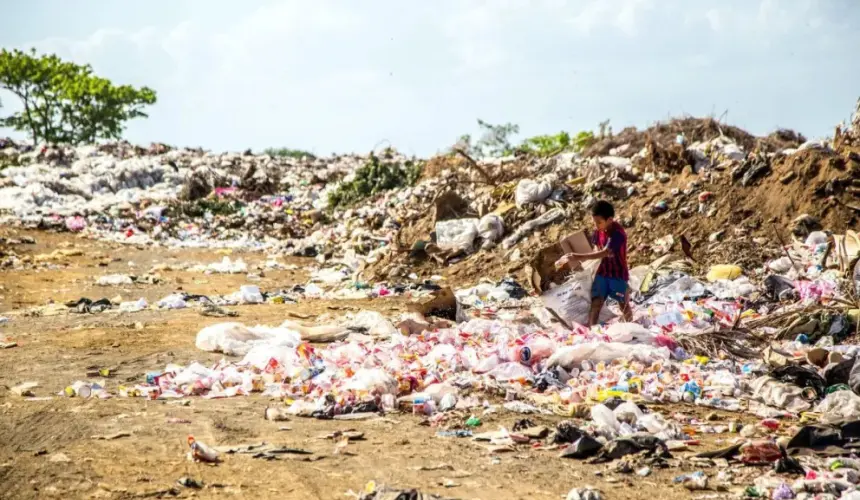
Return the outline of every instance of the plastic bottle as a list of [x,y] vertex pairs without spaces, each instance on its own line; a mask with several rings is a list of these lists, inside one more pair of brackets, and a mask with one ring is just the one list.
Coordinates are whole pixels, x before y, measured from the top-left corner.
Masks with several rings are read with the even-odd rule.
[[427,402],[427,398],[423,397],[416,397],[413,401],[412,411],[414,415],[420,415],[425,413],[425,406]]
[[218,452],[202,443],[198,441],[190,434],[187,439],[191,452],[192,460],[210,463],[215,463],[220,460]]
[[527,344],[531,353],[530,364],[533,364],[537,362],[550,357],[553,353],[556,347],[554,342],[546,337],[538,336],[531,338]]

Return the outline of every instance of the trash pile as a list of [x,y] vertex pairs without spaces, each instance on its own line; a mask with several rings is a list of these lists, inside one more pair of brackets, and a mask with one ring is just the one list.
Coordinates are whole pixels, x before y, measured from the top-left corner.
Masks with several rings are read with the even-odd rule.
[[[288,159],[245,153],[216,153],[156,145],[144,149],[123,143],[76,147],[30,146],[6,141],[2,153],[13,165],[0,170],[0,214],[4,223],[77,232],[93,237],[126,243],[256,250],[318,258],[321,264],[341,259],[350,274],[361,273],[366,281],[426,280],[442,264],[451,265],[446,275],[464,283],[489,274],[497,279],[511,275],[528,284],[527,268],[538,252],[564,235],[583,228],[591,204],[598,198],[614,200],[631,238],[631,260],[643,264],[688,242],[696,261],[705,265],[730,261],[747,269],[770,259],[780,244],[773,227],[789,228],[792,218],[805,215],[801,225],[793,227],[799,235],[825,227],[840,233],[857,221],[858,207],[850,201],[860,193],[854,177],[860,167],[860,158],[853,148],[851,128],[832,140],[812,141],[785,130],[760,139],[712,120],[687,118],[658,124],[647,130],[624,129],[620,134],[602,139],[581,154],[563,153],[546,158],[522,156],[476,159],[454,153],[422,161],[408,159],[390,149],[364,156]],[[353,191],[371,181],[375,182],[363,199],[350,190],[353,204],[332,206],[332,194],[354,180]],[[405,165],[424,166],[420,181],[390,178],[398,171],[381,167]],[[368,170],[384,177],[368,179]]]

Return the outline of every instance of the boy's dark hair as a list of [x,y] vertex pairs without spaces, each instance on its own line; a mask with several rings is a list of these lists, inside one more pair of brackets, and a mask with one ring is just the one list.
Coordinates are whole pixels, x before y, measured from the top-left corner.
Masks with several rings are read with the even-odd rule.
[[615,216],[615,211],[613,205],[607,201],[603,200],[598,200],[592,208],[592,215],[601,217],[605,219],[612,218]]

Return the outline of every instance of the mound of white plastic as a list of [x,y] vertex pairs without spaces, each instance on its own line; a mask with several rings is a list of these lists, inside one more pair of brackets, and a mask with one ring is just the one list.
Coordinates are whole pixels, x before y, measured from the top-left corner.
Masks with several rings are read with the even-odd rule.
[[[280,347],[294,348],[301,343],[301,334],[287,328],[260,326],[248,327],[240,323],[230,322],[216,324],[205,327],[197,335],[195,344],[198,349],[210,352],[221,352],[228,355],[244,356],[249,354],[252,349],[259,346],[264,351],[269,348]],[[267,356],[267,360],[274,356]],[[260,348],[255,351],[261,352]]]

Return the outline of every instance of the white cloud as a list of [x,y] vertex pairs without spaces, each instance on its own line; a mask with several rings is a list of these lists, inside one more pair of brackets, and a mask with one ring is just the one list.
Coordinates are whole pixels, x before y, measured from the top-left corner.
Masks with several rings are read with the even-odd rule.
[[580,35],[587,36],[602,28],[612,28],[629,37],[633,37],[640,33],[641,16],[643,12],[654,8],[654,2],[650,0],[591,0],[574,15],[568,18],[568,23],[573,26]]

